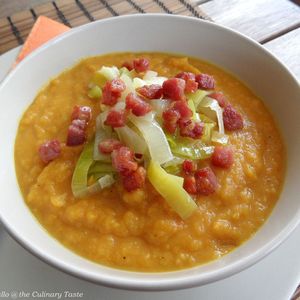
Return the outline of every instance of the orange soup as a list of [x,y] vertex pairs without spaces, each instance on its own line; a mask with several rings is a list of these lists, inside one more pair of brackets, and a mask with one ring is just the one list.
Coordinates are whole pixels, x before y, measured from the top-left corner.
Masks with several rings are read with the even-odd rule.
[[[21,119],[15,143],[15,162],[18,181],[26,203],[36,218],[51,235],[68,248],[80,255],[95,262],[116,268],[145,272],[169,271],[193,267],[219,258],[236,248],[251,237],[267,219],[278,199],[284,179],[285,151],[281,137],[272,117],[262,102],[240,81],[220,68],[201,60],[160,53],[117,53],[103,56],[87,58],[50,81],[38,94]],[[143,155],[132,156],[132,151],[124,139],[118,140],[118,135],[113,134],[108,145],[103,142],[99,148],[113,167],[110,172],[113,183],[94,193],[84,193],[76,196],[72,188],[74,171],[84,147],[95,139],[96,117],[121,101],[126,86],[108,79],[98,87],[96,72],[104,66],[121,68],[125,61],[128,69],[125,74],[141,79],[132,80],[139,86],[130,97],[126,96],[125,118],[130,118],[133,124],[129,129],[142,139],[149,148]],[[156,163],[160,173],[149,173],[149,157],[160,155],[160,149],[151,149],[147,137],[143,140],[143,129],[139,128],[139,120],[154,111],[152,98],[167,98],[167,106],[160,115],[156,113],[153,120],[167,138],[172,155],[178,159],[176,163]],[[74,117],[75,106],[91,108],[91,118],[81,126],[77,124],[81,117]],[[194,143],[201,140],[201,153],[196,152],[184,154],[179,146],[187,141]],[[47,142],[56,139],[58,150],[52,158]],[[106,120],[104,126],[115,129],[124,127],[113,123],[121,121],[112,117],[111,121]],[[192,199],[192,205],[186,214],[183,207],[177,200],[184,201]],[[194,102],[192,95],[200,91],[206,98],[199,103]],[[89,186],[98,181],[92,176],[102,176],[103,170],[86,179]],[[156,86],[144,89],[142,81]],[[223,113],[223,125],[218,118],[217,112]],[[159,176],[165,176],[167,185],[160,181]],[[170,82],[161,84],[158,78],[164,78]],[[122,165],[124,157],[129,157],[126,162],[126,168]],[[178,140],[172,140],[174,134],[179,136]],[[142,58],[151,65],[143,65]],[[220,129],[224,124],[225,132]]]

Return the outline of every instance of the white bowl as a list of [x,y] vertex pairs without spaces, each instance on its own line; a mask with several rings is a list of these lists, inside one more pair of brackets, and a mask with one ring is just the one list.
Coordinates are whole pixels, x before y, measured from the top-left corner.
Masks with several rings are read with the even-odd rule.
[[[193,18],[167,15],[131,15],[96,22],[74,29],[40,48],[18,65],[8,76],[0,87],[0,97],[2,105],[0,112],[0,135],[1,139],[0,156],[0,185],[1,189],[0,208],[1,219],[7,230],[20,244],[45,261],[73,275],[108,286],[138,290],[164,290],[186,288],[219,280],[238,272],[253,264],[266,255],[283,241],[297,225],[300,219],[300,185],[297,178],[300,168],[300,104],[299,97],[300,91],[298,82],[282,63],[256,42],[236,32],[218,25]],[[18,123],[22,114],[34,98],[37,92],[49,79],[75,63],[82,57],[120,51],[150,51],[173,52],[201,58],[210,61],[234,74],[248,85],[256,94],[262,98],[275,117],[281,129],[287,148],[288,159],[285,185],[278,203],[269,219],[254,237],[236,250],[220,259],[205,265],[175,272],[155,273],[141,273],[124,271],[103,266],[87,260],[68,250],[46,232],[33,216],[23,200],[17,182],[14,165],[14,144]]]

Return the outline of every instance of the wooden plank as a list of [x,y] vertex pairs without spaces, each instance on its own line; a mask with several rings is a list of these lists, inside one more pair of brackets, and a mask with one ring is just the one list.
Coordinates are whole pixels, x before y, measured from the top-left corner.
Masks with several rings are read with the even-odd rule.
[[293,72],[300,82],[300,28],[298,28],[265,44],[263,45],[278,57],[282,62],[286,64],[289,69]]
[[8,16],[20,11],[29,9],[30,8],[33,6],[48,2],[50,2],[50,0],[0,0],[0,18]]
[[260,42],[266,41],[290,30],[300,27],[300,7],[294,3],[288,0],[214,0],[200,5],[199,7],[217,23],[224,25],[237,30],[251,37]]

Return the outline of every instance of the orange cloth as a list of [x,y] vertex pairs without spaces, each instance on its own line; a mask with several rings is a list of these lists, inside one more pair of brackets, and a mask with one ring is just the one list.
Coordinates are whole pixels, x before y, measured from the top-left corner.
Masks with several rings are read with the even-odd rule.
[[62,33],[67,32],[70,28],[60,23],[48,18],[44,16],[39,16],[32,29],[18,56],[15,64],[19,63],[23,59],[34,50],[36,49],[46,42]]

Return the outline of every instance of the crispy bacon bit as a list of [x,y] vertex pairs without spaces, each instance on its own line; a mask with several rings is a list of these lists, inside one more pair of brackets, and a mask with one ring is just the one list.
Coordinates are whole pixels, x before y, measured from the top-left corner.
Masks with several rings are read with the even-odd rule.
[[98,148],[99,152],[106,154],[109,154],[113,152],[111,151],[118,149],[124,145],[118,140],[114,139],[106,139],[104,140],[98,144]]
[[137,92],[144,97],[148,99],[160,99],[162,96],[163,91],[161,86],[157,84],[152,84],[150,85],[146,85],[137,89]]
[[195,81],[195,74],[190,72],[182,72],[178,74],[177,73],[176,78],[180,78],[184,80],[185,80],[186,85],[185,88],[185,92],[190,93],[194,93],[198,88],[198,82]]
[[106,105],[112,106],[116,104],[118,100],[119,96],[120,98],[120,93],[114,93],[111,91],[109,82],[108,81],[102,89],[102,103]]
[[117,78],[113,79],[110,83],[110,87],[112,92],[117,93],[121,93],[126,89],[126,85],[125,84],[121,79]]
[[194,139],[198,139],[202,136],[204,128],[204,124],[202,122],[191,120],[193,119],[180,119],[179,122],[180,135],[184,137],[189,137]]
[[38,150],[41,160],[45,163],[47,163],[53,160],[59,156],[61,152],[61,146],[59,141],[57,140],[51,140],[46,142],[41,145],[40,146]]
[[185,92],[188,93],[193,93],[197,91],[198,87],[198,83],[196,81],[192,80],[187,80],[186,83]]
[[197,190],[196,181],[195,177],[192,175],[185,175],[184,178],[183,188],[190,194],[197,194]]
[[121,127],[125,126],[126,120],[126,115],[125,110],[115,111],[116,110],[111,110],[107,115],[107,117],[105,121],[104,120],[104,124],[110,126],[114,128]]
[[126,88],[126,86],[124,82],[120,79],[116,78],[106,83],[102,90],[102,103],[108,105],[112,106],[116,104],[121,94]]
[[173,105],[164,111],[162,115],[164,122],[164,127],[168,132],[173,134],[176,131],[177,125],[180,120],[187,119],[191,118],[193,114],[186,101],[175,101]]
[[197,165],[194,161],[190,160],[184,160],[184,162],[182,164],[182,169],[184,173],[189,174],[195,172],[197,169]]
[[218,103],[220,107],[224,108],[227,104],[227,102],[226,98],[223,93],[219,92],[215,92],[215,93],[210,94],[207,96],[216,100],[217,100]]
[[151,105],[146,102],[140,97],[137,94],[133,93],[129,93],[126,97],[126,109],[131,109],[132,113],[137,116],[143,116],[152,110],[152,109]]
[[180,73],[175,76],[176,78],[180,78],[186,81],[190,80],[195,81],[195,74],[190,72],[182,72]]
[[71,126],[72,125],[82,130],[85,130],[87,126],[87,122],[85,120],[75,119],[71,122]]
[[74,106],[71,116],[71,120],[81,120],[86,122],[87,123],[89,122],[92,116],[91,112],[91,108],[88,106],[81,106],[75,105],[77,106]]
[[80,145],[84,143],[86,139],[86,134],[84,129],[76,123],[75,122],[74,123],[75,119],[69,127],[68,130],[66,145],[69,146],[76,146]]
[[137,170],[130,174],[122,177],[122,180],[124,188],[129,192],[130,192],[139,188],[141,188],[144,186],[146,177],[146,171],[143,167],[139,166]]
[[215,81],[213,77],[213,76],[206,74],[197,74],[195,80],[196,78],[196,82],[198,82],[198,88],[206,90],[214,89],[215,87]]
[[134,154],[132,150],[131,150],[127,147],[123,146],[118,149],[113,150],[111,155],[112,157],[112,164],[115,169],[119,173],[123,176],[127,176],[132,173],[138,169],[138,165],[134,160]]
[[244,125],[242,116],[230,105],[228,105],[224,108],[223,115],[223,120],[225,129],[231,131],[242,129]]
[[204,195],[209,195],[215,192],[218,186],[217,178],[213,172],[210,167],[205,167],[195,172],[195,175],[197,190],[198,193]]
[[184,89],[185,91],[185,82],[183,79],[179,78],[172,78],[165,81],[164,80],[163,87],[163,93],[164,97],[169,99],[177,101],[178,100],[185,100]]
[[227,169],[230,168],[233,163],[234,159],[233,155],[233,151],[231,147],[217,146],[216,146],[214,150],[214,152],[211,158],[212,163],[214,166]]
[[192,111],[189,107],[186,101],[176,101],[173,106],[174,109],[179,112],[180,116],[180,118],[191,118],[193,116],[193,112]]
[[128,69],[129,71],[133,70],[133,62],[127,62],[129,61],[125,62],[122,64],[122,67],[124,67]]
[[144,58],[139,58],[141,59],[134,59],[133,62],[133,66],[136,72],[144,72],[148,70],[150,64],[148,59]]
[[179,121],[180,117],[180,113],[176,110],[174,108],[170,108],[166,110],[165,110],[162,115],[164,123],[163,121],[163,124],[164,128],[170,133],[172,134],[175,133],[177,126],[177,122]]
[[68,129],[66,145],[69,146],[76,146],[80,145],[84,143],[86,139],[86,135],[85,131],[88,124],[92,116],[91,109],[89,106],[80,106],[76,105],[73,109],[71,116],[71,120],[72,120],[71,124]]

